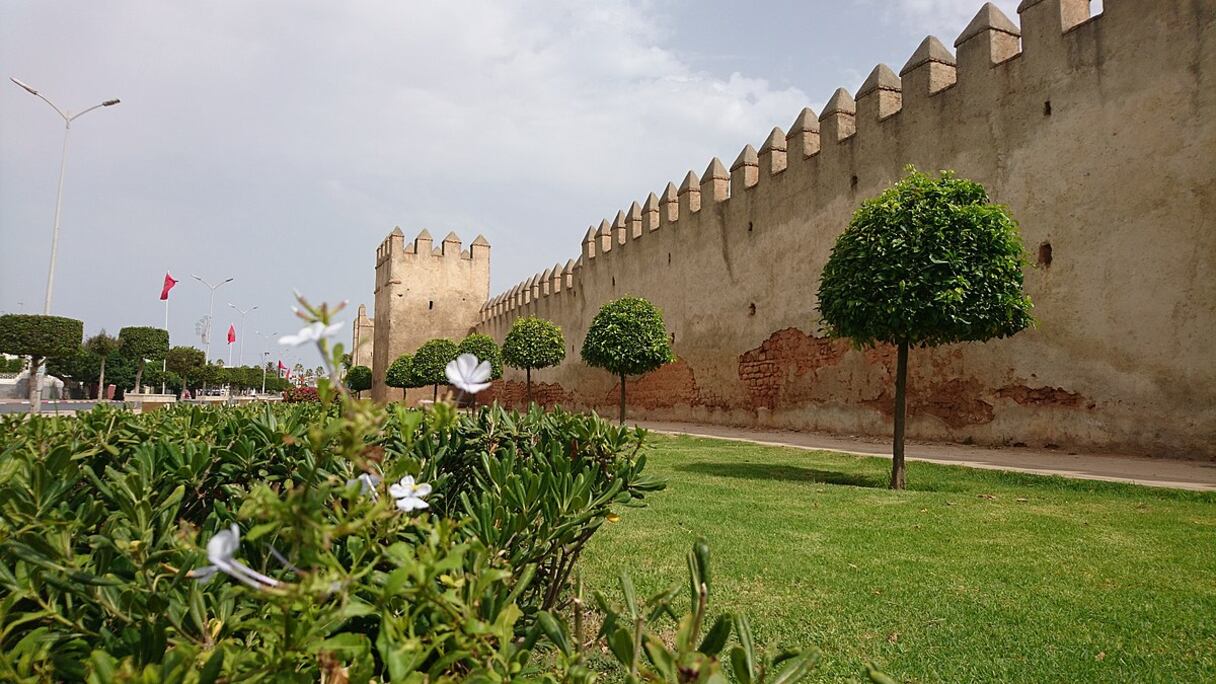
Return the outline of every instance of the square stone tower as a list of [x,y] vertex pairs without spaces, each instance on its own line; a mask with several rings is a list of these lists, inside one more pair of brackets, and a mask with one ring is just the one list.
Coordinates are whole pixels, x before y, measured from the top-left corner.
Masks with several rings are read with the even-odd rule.
[[462,249],[461,238],[450,232],[437,247],[429,232],[423,229],[413,241],[407,243],[401,229],[397,226],[377,249],[376,260],[372,364],[373,376],[372,398],[381,401],[399,396],[389,394],[384,381],[387,368],[401,354],[412,353],[428,339],[446,337],[458,342],[481,321],[481,310],[489,295],[490,244],[480,234],[467,249]]

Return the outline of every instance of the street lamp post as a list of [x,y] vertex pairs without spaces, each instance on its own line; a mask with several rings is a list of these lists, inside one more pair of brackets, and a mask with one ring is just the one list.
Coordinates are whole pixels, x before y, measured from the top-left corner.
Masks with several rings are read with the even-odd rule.
[[266,395],[266,384],[267,368],[270,354],[269,350],[262,353],[262,371],[263,369],[262,378],[262,383],[261,394]]
[[243,366],[243,350],[246,333],[244,323],[246,314],[247,314],[259,308],[256,305],[247,310],[243,310],[229,302],[229,306],[235,310],[240,314],[241,327],[240,332],[240,349],[239,353],[240,357],[238,361],[238,366]]
[[57,253],[57,245],[60,227],[60,222],[63,188],[66,165],[66,158],[71,122],[87,113],[99,108],[108,107],[119,104],[120,100],[116,99],[107,100],[74,114],[61,109],[50,100],[35,89],[27,84],[15,78],[10,77],[11,81],[31,94],[41,99],[49,105],[61,116],[65,124],[65,129],[53,226],[50,260],[44,304],[44,315],[49,315],[51,310]]
[[210,298],[207,328],[207,347],[205,357],[205,361],[209,363],[211,358],[211,346],[214,321],[214,302],[215,290],[224,285],[234,280],[234,277],[230,277],[218,283],[213,285],[198,275],[192,274],[192,277],[210,289]]
[[[265,392],[265,380],[267,373],[267,367],[269,363],[269,358],[272,353],[264,348],[262,355],[263,359],[263,395]],[[268,335],[264,334],[259,331],[255,330],[254,333],[259,339],[263,339],[266,347],[269,347],[272,340],[278,337],[278,332],[273,332]],[[278,372],[276,369],[276,377],[278,377]]]

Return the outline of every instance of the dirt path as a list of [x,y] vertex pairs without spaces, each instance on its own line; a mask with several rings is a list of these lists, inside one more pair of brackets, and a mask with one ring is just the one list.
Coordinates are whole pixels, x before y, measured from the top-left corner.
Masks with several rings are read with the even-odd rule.
[[[1112,454],[1077,454],[1064,451],[1023,448],[994,448],[960,445],[908,442],[906,449],[908,459],[943,464],[1060,476],[1073,478],[1124,482],[1142,485],[1203,491],[1216,491],[1216,463],[1131,457]],[[657,432],[751,442],[759,444],[890,457],[890,443],[874,439],[799,432],[757,430],[724,426],[650,421],[640,421],[638,425]]]

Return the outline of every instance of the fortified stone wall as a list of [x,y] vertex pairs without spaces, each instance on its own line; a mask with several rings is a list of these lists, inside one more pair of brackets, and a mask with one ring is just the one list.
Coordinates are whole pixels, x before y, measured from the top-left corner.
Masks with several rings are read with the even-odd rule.
[[[429,233],[424,230],[408,245],[400,228],[395,228],[377,249],[372,362],[374,400],[383,401],[390,397],[384,379],[388,365],[401,354],[414,352],[423,342],[436,337],[449,337],[459,342],[477,321],[489,294],[489,243],[479,234],[466,251],[456,233],[449,233],[439,246],[435,246]],[[413,398],[430,398],[431,392],[424,390],[412,390]]]
[[[889,435],[895,353],[888,347],[860,351],[824,336],[815,312],[819,278],[834,241],[859,203],[898,179],[909,162],[925,170],[950,169],[984,184],[1018,218],[1030,261],[1025,276],[1039,326],[1007,340],[912,351],[909,396],[910,437],[992,444],[1026,444],[1214,458],[1216,449],[1216,224],[1216,0],[1105,0],[1103,14],[1090,17],[1088,0],[1025,0],[1019,8],[1020,26],[987,4],[955,42],[957,57],[935,38],[926,38],[898,74],[880,64],[855,94],[839,89],[820,115],[804,108],[788,131],[774,129],[757,150],[747,145],[729,169],[719,161],[587,230],[579,257],[545,270],[486,302],[475,327],[501,341],[515,318],[533,314],[561,324],[570,348],[563,365],[533,373],[535,397],[544,402],[612,411],[619,386],[609,373],[582,365],[578,352],[591,319],[605,302],[627,294],[646,297],[663,309],[678,361],[628,384],[629,412],[632,417]],[[377,268],[376,375],[382,379],[389,322],[381,313],[393,301]],[[522,402],[523,374],[511,370],[485,397]],[[393,329],[392,353],[435,335],[448,333],[409,323],[409,332]]]

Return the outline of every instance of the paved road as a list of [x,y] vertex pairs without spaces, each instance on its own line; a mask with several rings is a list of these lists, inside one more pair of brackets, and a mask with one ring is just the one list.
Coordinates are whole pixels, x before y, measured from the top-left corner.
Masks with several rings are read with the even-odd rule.
[[[99,402],[95,400],[77,400],[49,401],[43,400],[41,410],[42,415],[54,415],[68,413],[74,413],[78,411],[88,411],[95,407]],[[29,413],[29,401],[6,401],[0,403],[0,414]]]
[[[990,448],[949,444],[907,443],[907,459],[953,465],[1087,479],[1124,482],[1149,486],[1216,492],[1216,463],[1210,462],[1134,457],[1112,454],[1084,454],[1025,448]],[[874,456],[890,457],[890,446],[888,442],[871,439],[799,432],[754,430],[724,426],[650,421],[641,421],[637,425],[658,432],[751,442],[761,444]]]

